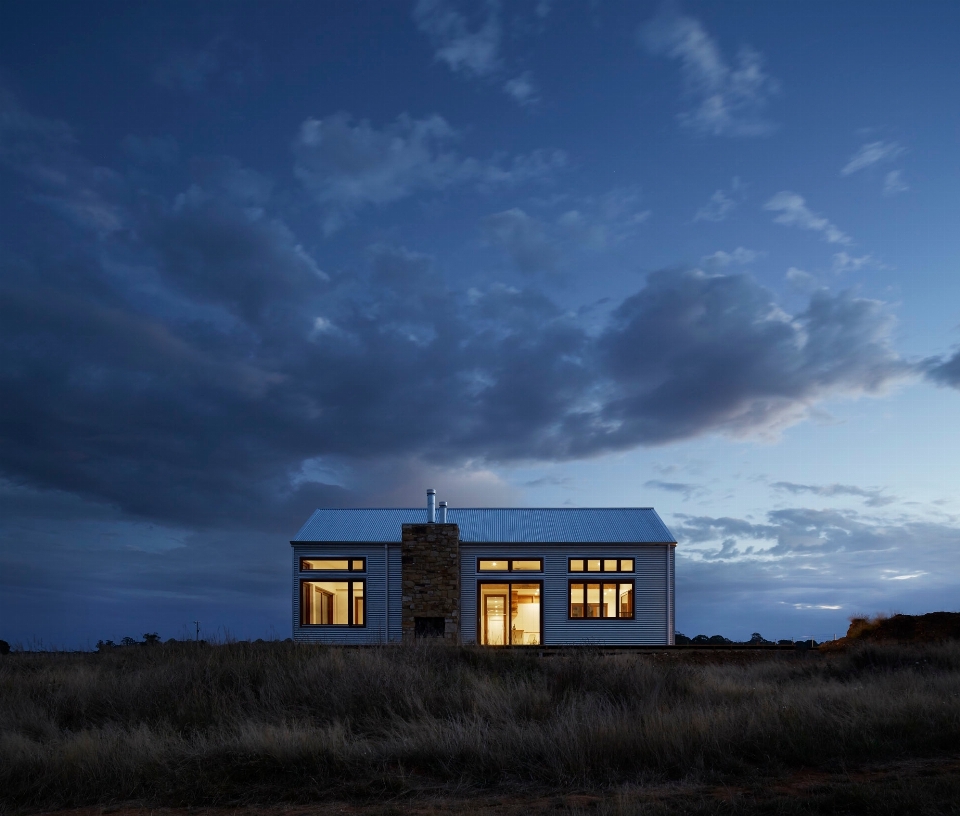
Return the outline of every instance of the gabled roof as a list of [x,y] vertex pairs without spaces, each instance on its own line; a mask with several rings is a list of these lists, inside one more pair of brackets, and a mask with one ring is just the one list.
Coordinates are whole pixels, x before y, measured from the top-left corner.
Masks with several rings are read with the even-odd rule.
[[[653,508],[449,508],[446,521],[459,525],[461,542],[522,543],[676,543],[674,538]],[[427,523],[427,508],[378,508],[374,509],[317,509],[291,542],[401,542],[401,526],[406,523]]]

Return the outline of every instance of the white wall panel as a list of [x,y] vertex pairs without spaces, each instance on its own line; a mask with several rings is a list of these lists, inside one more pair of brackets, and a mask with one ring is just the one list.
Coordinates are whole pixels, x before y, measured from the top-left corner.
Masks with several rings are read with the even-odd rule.
[[[672,546],[660,544],[548,544],[534,545],[502,544],[461,544],[461,630],[463,643],[475,643],[478,625],[477,581],[543,581],[543,645],[662,645],[672,642]],[[568,584],[569,578],[593,577],[634,579],[635,585],[635,619],[568,619]],[[620,573],[568,573],[568,558],[599,557],[635,558],[635,572],[631,575]],[[544,573],[476,572],[477,560],[480,556],[486,559],[517,558],[543,558]]]
[[[389,627],[391,641],[400,641],[400,559],[399,546],[394,544],[389,547],[390,573],[390,609],[388,618],[386,602],[387,584],[386,577],[387,551],[382,544],[339,544],[325,542],[321,544],[298,544],[293,547],[293,638],[296,642],[353,645],[378,644],[386,641],[385,633]],[[365,579],[367,624],[362,627],[332,626],[317,626],[301,627],[300,622],[300,580],[351,581]],[[366,558],[366,573],[299,571],[299,561],[303,557],[328,558]]]

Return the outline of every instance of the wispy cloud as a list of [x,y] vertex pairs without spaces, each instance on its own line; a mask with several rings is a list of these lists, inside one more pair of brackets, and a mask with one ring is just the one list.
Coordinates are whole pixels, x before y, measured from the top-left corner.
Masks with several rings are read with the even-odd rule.
[[210,90],[228,91],[238,89],[259,77],[261,70],[255,51],[249,44],[230,35],[217,35],[204,48],[182,49],[171,53],[153,66],[152,77],[154,84],[165,89],[195,96]]
[[[459,4],[451,0],[418,0],[414,8],[413,17],[418,29],[429,38],[434,48],[435,59],[446,64],[452,71],[466,77],[491,82],[498,79],[502,82],[501,88],[511,99],[523,106],[534,105],[539,99],[538,88],[529,70],[502,81],[509,70],[502,55],[503,26],[501,22],[499,1],[493,0],[483,3]],[[535,9],[535,14],[541,21],[549,12],[549,5],[542,4]]]
[[727,252],[722,250],[718,250],[710,255],[701,257],[701,261],[704,265],[720,267],[726,267],[732,264],[742,265],[746,265],[751,263],[758,259],[763,253],[742,247],[738,247],[731,252]]
[[832,268],[835,273],[855,272],[865,268],[877,267],[882,266],[874,256],[869,254],[858,257],[853,256],[842,250],[841,252],[834,254]]
[[518,207],[491,215],[483,219],[483,226],[489,240],[504,249],[522,272],[531,273],[555,268],[558,258],[558,251],[547,238],[545,225]]
[[806,493],[825,497],[852,496],[865,498],[868,506],[878,507],[888,505],[897,501],[897,497],[884,494],[883,489],[866,488],[850,485],[835,484],[827,485],[810,485],[781,481],[771,484],[772,488],[794,494]]
[[435,58],[447,64],[452,71],[464,73],[469,76],[481,77],[494,73],[500,66],[500,45],[502,33],[497,4],[487,3],[481,20],[473,26],[467,16],[446,0],[419,0],[414,8],[413,16],[418,28],[429,37],[435,48]]
[[718,189],[712,195],[709,201],[697,211],[694,217],[694,221],[701,221],[720,222],[726,219],[727,215],[736,207],[736,202],[731,198],[722,190]]
[[889,161],[904,153],[905,149],[896,142],[887,142],[877,141],[862,145],[841,170],[841,175],[846,176],[881,162]]
[[702,486],[696,484],[673,482],[658,480],[648,480],[643,486],[647,488],[682,494],[685,501],[689,500],[693,495],[703,492]]
[[509,80],[504,83],[503,90],[519,104],[524,105],[531,105],[536,103],[539,99],[538,89],[532,78],[531,71],[527,71],[522,74]]
[[302,124],[294,144],[295,174],[314,198],[326,211],[324,229],[327,235],[337,230],[365,205],[382,205],[402,199],[419,190],[439,190],[468,182],[484,186],[508,186],[551,176],[566,163],[566,155],[561,151],[541,150],[515,157],[507,164],[498,159],[481,160],[460,156],[452,147],[460,135],[439,114],[417,119],[404,115],[379,130],[366,121],[354,122],[347,113],[339,113],[320,119],[309,118]]
[[741,47],[732,66],[728,63],[716,42],[697,19],[668,12],[657,17],[640,30],[639,39],[651,54],[679,60],[687,96],[695,101],[695,107],[678,115],[683,125],[703,134],[737,136],[758,136],[770,133],[775,127],[760,114],[771,96],[779,91],[779,83],[764,72],[761,55],[748,47]]
[[790,191],[781,191],[773,196],[764,206],[765,210],[780,213],[773,219],[777,223],[817,231],[823,234],[824,239],[831,243],[847,244],[851,243],[851,239],[837,227],[824,217],[815,213],[808,208],[803,197]]
[[902,177],[902,172],[899,170],[893,170],[886,173],[883,191],[886,196],[892,196],[909,190],[910,189]]

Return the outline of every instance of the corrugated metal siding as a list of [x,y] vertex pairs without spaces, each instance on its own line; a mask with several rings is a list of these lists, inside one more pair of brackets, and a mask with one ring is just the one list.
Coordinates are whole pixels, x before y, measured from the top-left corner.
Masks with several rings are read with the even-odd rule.
[[668,547],[669,560],[670,582],[669,635],[669,645],[675,645],[675,547]]
[[[477,580],[492,581],[543,582],[543,645],[593,644],[598,645],[659,645],[669,643],[672,635],[672,622],[669,616],[668,588],[672,580],[670,569],[673,547],[668,545],[633,544],[595,545],[586,550],[580,545],[551,543],[542,547],[510,546],[503,544],[461,545],[461,630],[463,643],[475,643],[478,623],[477,596]],[[583,573],[571,576],[568,571],[568,558],[588,555],[635,558],[635,573],[631,576],[635,582],[635,618],[631,620],[569,620],[568,615],[568,578],[588,575]],[[544,558],[544,573],[476,573],[477,557]]]
[[[386,572],[387,556],[383,545],[360,544],[326,545],[302,544],[293,547],[293,638],[296,642],[359,645],[384,643],[388,622],[386,611]],[[356,580],[365,579],[367,625],[363,627],[300,627],[300,580],[305,579],[340,581]],[[400,641],[401,587],[399,546],[389,546],[390,577],[389,588],[390,592],[389,629],[391,641]],[[321,557],[328,558],[338,556],[349,558],[366,557],[366,573],[346,572],[299,572],[299,559],[303,557]]]
[[[459,525],[461,542],[470,543],[494,542],[513,543],[581,543],[605,542],[624,543],[643,542],[656,543],[676,541],[653,508],[450,508],[447,521]],[[384,508],[380,509],[318,509],[295,536],[295,541],[336,542],[400,542],[402,523],[426,523],[426,508]]]

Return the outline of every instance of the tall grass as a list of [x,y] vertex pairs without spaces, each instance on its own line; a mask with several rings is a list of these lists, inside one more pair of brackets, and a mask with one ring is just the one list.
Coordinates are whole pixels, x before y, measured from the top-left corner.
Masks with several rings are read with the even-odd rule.
[[119,649],[102,654],[12,655],[0,659],[0,808],[7,810],[105,803],[133,799],[169,804],[240,803],[311,799],[322,795],[375,796],[433,787],[487,786],[589,788],[672,779],[747,777],[802,766],[894,759],[960,750],[960,644],[922,648],[867,646],[829,657],[760,654],[747,659],[719,656],[705,665],[690,654],[604,656],[586,653],[540,659],[514,652],[437,647],[349,650],[278,643],[214,645],[181,644]]

